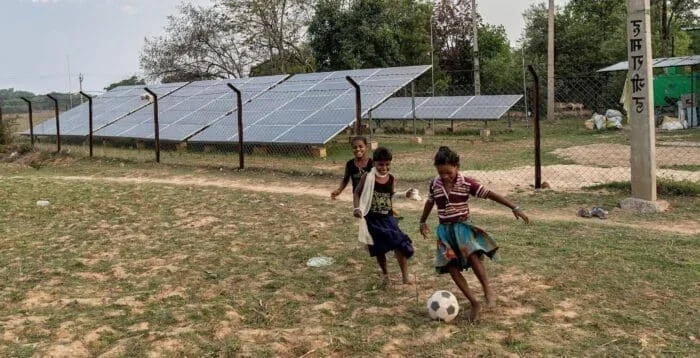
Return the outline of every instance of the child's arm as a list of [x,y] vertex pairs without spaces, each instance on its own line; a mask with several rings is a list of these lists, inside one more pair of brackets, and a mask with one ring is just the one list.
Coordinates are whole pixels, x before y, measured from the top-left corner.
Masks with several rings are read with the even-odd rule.
[[423,237],[427,239],[430,234],[430,230],[426,222],[429,215],[432,210],[434,205],[434,202],[430,197],[425,203],[424,207],[423,212],[420,219],[420,231]]
[[331,198],[334,199],[341,194],[349,182],[350,178],[350,175],[348,166],[346,165],[344,176],[341,181],[339,187],[331,193]]
[[365,181],[366,177],[366,174],[363,174],[361,177],[357,187],[354,193],[353,194],[353,215],[358,218],[362,217],[362,210],[359,208],[360,196],[364,188]]
[[529,218],[525,214],[523,210],[518,206],[514,204],[504,197],[497,193],[493,191],[489,191],[486,198],[497,202],[511,209],[516,219],[522,218],[525,223],[529,223]]

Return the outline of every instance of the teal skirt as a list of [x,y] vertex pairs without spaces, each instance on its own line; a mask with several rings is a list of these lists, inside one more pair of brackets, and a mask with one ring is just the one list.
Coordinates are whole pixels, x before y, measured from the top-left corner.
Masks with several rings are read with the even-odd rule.
[[438,273],[448,273],[448,267],[452,265],[457,267],[461,270],[467,270],[470,266],[467,259],[470,255],[476,253],[482,261],[484,254],[493,260],[496,260],[497,243],[483,230],[474,226],[468,221],[460,222],[445,224],[439,224],[436,231],[437,241],[437,246],[435,258],[435,268]]

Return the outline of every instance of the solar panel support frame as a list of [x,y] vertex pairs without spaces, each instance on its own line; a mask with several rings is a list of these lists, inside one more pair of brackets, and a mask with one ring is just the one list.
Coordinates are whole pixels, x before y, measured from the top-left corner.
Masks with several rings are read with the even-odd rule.
[[61,143],[60,128],[59,109],[58,100],[53,96],[49,94],[45,95],[54,102],[54,108],[56,125],[57,137],[56,136],[57,144],[57,153],[60,153],[61,149]]
[[30,133],[31,143],[32,149],[34,146],[34,142],[35,140],[33,132],[33,117],[32,104],[30,100],[25,97],[19,97],[28,104],[28,109],[29,123],[30,129]]
[[156,163],[160,163],[160,145],[159,134],[158,101],[158,94],[146,87],[143,89],[150,94],[153,98],[154,123],[154,135],[155,145],[156,159]]
[[244,169],[243,141],[243,127],[242,104],[242,95],[241,91],[236,88],[233,84],[227,82],[227,86],[234,91],[236,95],[237,111],[238,140],[239,148],[239,169]]
[[362,116],[361,111],[362,113],[361,100],[361,90],[359,84],[353,80],[351,76],[346,76],[346,80],[355,88],[355,108],[356,116],[355,114],[356,126],[356,133],[360,136],[362,133]]
[[81,90],[79,93],[83,96],[88,100],[88,109],[89,129],[89,157],[93,158],[93,98]]

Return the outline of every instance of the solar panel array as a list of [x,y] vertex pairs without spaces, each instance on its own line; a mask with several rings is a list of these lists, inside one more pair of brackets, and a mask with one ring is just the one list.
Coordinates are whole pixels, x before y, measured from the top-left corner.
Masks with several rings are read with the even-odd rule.
[[[403,87],[428,70],[431,66],[411,66],[407,67],[368,69],[319,73],[298,74],[262,94],[244,106],[244,141],[248,143],[286,143],[325,144],[355,121],[355,90],[346,79],[348,75],[361,86],[362,114],[366,113]],[[231,142],[237,138],[237,129],[235,120],[220,121],[189,139],[190,142]]]
[[[140,96],[144,93],[143,86],[121,86],[93,98],[93,132],[114,122],[148,104],[148,102],[141,100]],[[89,132],[89,105],[86,101],[80,105],[60,114],[60,130],[62,136],[87,136]],[[165,97],[188,83],[173,83],[148,86],[152,90],[160,97]],[[56,135],[55,117],[39,124],[34,127],[34,134],[39,136],[44,135]],[[28,134],[28,130],[23,133]]]
[[[241,93],[243,104],[285,79],[288,75],[276,75],[225,80],[213,80],[192,82],[158,102],[159,108],[159,136],[161,140],[182,141],[227,115],[236,110],[236,95],[227,85],[229,83],[236,87]],[[94,134],[100,137],[154,139],[154,120],[153,105],[149,104],[128,116],[103,128]]]
[[[348,75],[361,86],[362,115],[374,108],[429,69],[430,65],[403,67],[353,70],[332,72],[255,77],[227,80],[203,81],[154,85],[147,86],[158,94],[159,118],[159,136],[160,140],[224,143],[229,143],[237,140],[236,96],[226,84],[231,83],[242,92],[244,128],[244,141],[248,143],[271,143],[324,144],[355,122],[355,88],[345,79]],[[93,133],[96,137],[109,138],[154,139],[153,104],[140,98],[145,93],[144,86],[121,86],[93,99]],[[88,104],[83,104],[61,114],[61,134],[67,136],[85,136],[89,134],[88,119]],[[49,120],[34,127],[35,135],[55,135],[55,121]]]
[[422,97],[397,97],[391,98],[372,111],[371,115],[372,119],[388,120],[393,119],[406,119],[413,118],[413,111],[414,105],[416,118],[425,119],[468,120],[497,120],[522,98],[522,95],[485,95],[481,96],[466,96]]

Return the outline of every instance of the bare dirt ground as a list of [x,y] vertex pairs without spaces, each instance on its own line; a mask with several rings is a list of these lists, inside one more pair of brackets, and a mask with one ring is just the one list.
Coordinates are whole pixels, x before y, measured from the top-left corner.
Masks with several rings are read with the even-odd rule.
[[[618,144],[592,144],[588,145],[578,146],[557,149],[552,152],[560,157],[570,159],[579,164],[588,165],[618,167],[630,165],[630,146]],[[657,166],[690,165],[700,165],[700,147],[691,142],[673,142],[663,146],[657,146],[656,150],[657,162]]]
[[[57,176],[52,176],[53,179],[75,181],[98,181],[124,183],[144,183],[178,185],[195,187],[202,186],[211,186],[251,191],[292,195],[311,195],[330,199],[330,192],[336,187],[332,186],[319,186],[311,187],[307,185],[285,182],[270,182],[262,183],[251,180],[221,179],[203,178],[195,176],[176,176],[165,178],[137,177]],[[554,211],[531,210],[527,212],[533,221],[578,221],[596,225],[605,225],[618,226],[675,232],[682,234],[700,234],[700,222],[693,221],[683,222],[675,222],[665,225],[657,221],[648,223],[630,223],[618,222],[611,218],[607,220],[593,220],[580,218],[571,213],[565,213]],[[400,201],[395,204],[399,210],[421,211],[423,206],[423,202],[413,201]],[[485,215],[512,216],[508,210],[492,210],[480,208],[472,208],[473,213]],[[352,198],[349,189],[339,196],[339,200],[351,202]],[[513,175],[505,172],[501,175]],[[559,183],[554,181],[555,186]]]

